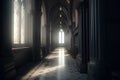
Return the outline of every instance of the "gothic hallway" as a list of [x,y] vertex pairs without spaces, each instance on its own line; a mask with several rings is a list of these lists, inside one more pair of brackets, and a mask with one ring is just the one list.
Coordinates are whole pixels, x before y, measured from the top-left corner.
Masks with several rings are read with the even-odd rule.
[[0,0],[0,80],[120,80],[120,0]]
[[77,65],[75,61],[75,59],[73,59],[67,50],[63,47],[58,47],[60,48],[57,48],[53,51],[52,51],[50,55],[47,56],[43,62],[44,63],[41,63],[37,65],[25,75],[23,76],[22,76],[20,80],[87,80],[87,74],[80,74],[80,72],[76,69],[78,69]]

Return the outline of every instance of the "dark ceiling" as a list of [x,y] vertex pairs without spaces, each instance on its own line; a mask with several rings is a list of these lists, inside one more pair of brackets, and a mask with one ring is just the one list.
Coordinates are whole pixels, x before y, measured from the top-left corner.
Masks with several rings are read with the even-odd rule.
[[[69,29],[67,27],[71,24],[70,17],[70,4],[66,1],[68,0],[42,0],[44,1],[46,6],[46,10],[49,16],[50,22],[52,25],[55,25],[53,26],[57,28],[61,26],[59,25],[61,25],[63,29]],[[62,9],[63,10],[60,10],[60,6]]]

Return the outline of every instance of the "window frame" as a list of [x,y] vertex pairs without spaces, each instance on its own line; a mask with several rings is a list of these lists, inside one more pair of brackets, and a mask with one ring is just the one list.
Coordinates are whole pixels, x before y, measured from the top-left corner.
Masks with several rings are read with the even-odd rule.
[[[26,10],[25,9],[24,0],[17,0],[18,2],[19,7],[18,5],[19,9],[19,13],[20,11],[19,18],[19,22],[18,29],[18,33],[19,37],[17,38],[19,38],[19,42],[17,43],[14,42],[14,26],[15,28],[14,23],[14,8],[15,10],[14,4],[15,0],[13,0],[13,27],[12,40],[12,48],[23,47],[28,46],[28,44],[26,42],[26,38],[25,38],[27,34],[25,34],[26,32],[26,25],[24,24],[24,35],[25,33],[24,38],[24,43],[21,42],[21,25],[22,21],[21,23],[22,16],[21,12],[22,14],[22,4],[23,6],[24,11]],[[25,12],[24,13],[24,18],[25,16],[24,20],[25,18],[24,23],[27,23],[26,22],[26,12]]]

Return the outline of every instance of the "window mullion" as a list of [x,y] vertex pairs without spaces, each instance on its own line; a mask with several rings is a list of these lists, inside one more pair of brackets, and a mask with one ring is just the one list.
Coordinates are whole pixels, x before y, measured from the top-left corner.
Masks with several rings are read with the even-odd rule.
[[22,10],[21,6],[22,8],[21,4],[22,5],[20,1],[19,4],[20,5],[19,8],[20,12],[19,19],[20,23],[19,21],[20,24],[19,25],[19,44],[21,44],[21,8]]

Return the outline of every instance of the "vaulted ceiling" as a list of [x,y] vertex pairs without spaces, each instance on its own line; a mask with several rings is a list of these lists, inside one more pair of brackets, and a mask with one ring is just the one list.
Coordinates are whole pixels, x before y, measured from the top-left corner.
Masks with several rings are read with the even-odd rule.
[[63,29],[68,29],[68,27],[71,23],[70,16],[70,7],[69,0],[42,0],[45,2],[47,14],[49,17],[50,22],[53,26],[54,24],[54,29],[56,27],[57,28],[61,26],[59,25],[61,25]]

